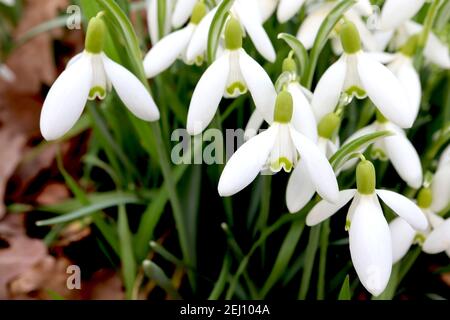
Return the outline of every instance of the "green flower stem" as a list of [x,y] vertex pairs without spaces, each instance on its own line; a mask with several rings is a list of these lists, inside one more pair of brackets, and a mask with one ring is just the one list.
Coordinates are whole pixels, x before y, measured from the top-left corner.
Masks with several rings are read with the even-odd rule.
[[301,280],[300,291],[297,299],[302,300],[306,299],[309,290],[309,286],[311,282],[311,277],[315,258],[318,247],[320,235],[321,225],[318,225],[311,228],[308,243],[306,250],[305,263]]
[[328,219],[322,223],[322,228],[320,238],[320,242],[319,265],[319,273],[317,287],[317,299],[322,301],[325,297],[325,286],[326,280],[325,282],[326,269],[327,253],[329,244],[330,224],[330,219]]

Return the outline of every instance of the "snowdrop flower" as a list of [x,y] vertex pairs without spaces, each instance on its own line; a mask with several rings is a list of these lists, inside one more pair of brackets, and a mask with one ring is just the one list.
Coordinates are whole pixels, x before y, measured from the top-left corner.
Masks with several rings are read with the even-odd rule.
[[428,234],[424,243],[423,242],[422,250],[429,254],[436,254],[445,251],[450,258],[450,218],[444,220],[444,219],[436,215],[437,221],[439,221],[437,225],[433,226],[433,230]]
[[[306,167],[300,162],[294,169],[289,179],[286,192],[286,202],[288,209],[291,213],[297,212],[303,208],[311,199],[316,191],[313,183],[311,180]],[[323,118],[320,122],[318,128],[318,133],[317,146],[321,153],[328,159],[338,150],[337,143],[332,140],[340,124],[340,118],[336,113],[331,113]]]
[[102,50],[105,37],[105,25],[102,18],[98,16],[90,20],[86,37],[86,44],[85,51],[73,58],[66,69],[58,78],[50,89],[43,105],[40,121],[41,133],[46,140],[52,140],[60,138],[73,126],[80,116],[88,99],[92,100],[96,98],[103,99],[106,95],[107,91],[114,87],[119,97],[127,108],[135,115],[143,120],[154,121],[159,118],[159,112],[151,96],[142,83],[129,71],[106,56]]
[[[312,8],[312,12],[309,12],[299,29],[297,33],[297,38],[300,40],[307,50],[312,48],[318,32],[322,23],[337,3],[337,1],[326,2]],[[350,9],[344,14],[345,19],[353,23],[356,27],[361,37],[362,44],[365,49],[369,51],[375,51],[377,48],[377,42],[361,17],[370,15],[373,12],[369,1],[365,0],[364,1],[360,0]],[[335,53],[339,55],[342,51],[342,47],[340,46],[338,34],[339,24],[332,33],[332,46]]]
[[[384,161],[390,160],[395,169],[401,178],[411,187],[417,189],[422,185],[423,175],[422,168],[419,155],[412,144],[408,139],[404,131],[394,124],[388,121],[379,113],[377,113],[377,119],[374,123],[359,130],[349,137],[344,144],[352,141],[360,137],[371,133],[383,131],[391,131],[393,135],[381,138],[374,143],[372,149],[371,154],[373,158],[377,158]],[[356,163],[351,160],[342,168],[347,169]]]
[[263,20],[264,21],[268,19],[273,13],[277,8],[277,18],[280,23],[284,23],[288,21],[297,14],[300,9],[306,0],[262,0],[258,1],[258,2]]
[[159,10],[159,0],[146,0],[147,8],[147,17],[148,29],[151,41],[153,45],[157,43],[160,39],[160,34],[165,35],[169,33],[171,29],[171,22],[174,3],[174,0],[165,0],[165,12],[164,27],[163,25],[164,30],[159,30],[158,12]]
[[197,0],[176,0],[176,4],[172,15],[172,26],[176,29],[177,29],[184,25],[188,20],[191,16],[194,10],[194,8],[197,2]]
[[347,215],[346,228],[349,232],[349,239],[351,258],[359,278],[364,287],[373,295],[378,296],[387,286],[391,272],[392,264],[392,248],[390,230],[382,210],[378,197],[397,214],[404,219],[415,229],[424,230],[427,226],[426,218],[420,209],[411,200],[393,191],[375,189],[376,184],[375,177],[375,169],[371,161],[363,160],[358,165],[356,171],[357,190],[351,189],[340,191],[338,201],[333,204],[323,200],[313,207],[306,219],[307,225],[311,226],[316,225],[331,216],[353,199]]
[[414,121],[414,113],[409,106],[408,99],[401,84],[392,72],[383,65],[361,50],[360,40],[358,32],[354,24],[350,22],[346,22],[342,27],[340,34],[344,52],[337,62],[330,66],[319,81],[315,89],[312,105],[317,118],[321,118],[327,114],[333,112],[342,95],[347,101],[354,97],[362,99],[368,96],[383,115],[388,119],[403,128],[407,128],[411,127]]
[[269,77],[263,68],[242,49],[242,29],[237,19],[231,18],[228,22],[225,29],[225,49],[223,54],[217,60],[213,62],[201,77],[193,93],[188,112],[187,129],[189,134],[194,135],[201,133],[208,125],[212,120],[220,102],[223,96],[227,98],[234,98],[245,93],[249,90],[257,108],[265,118],[269,119],[273,117],[273,107],[276,97],[275,89]]
[[414,17],[422,7],[426,0],[386,0],[383,6],[381,13],[379,24],[379,28],[385,31],[395,29],[399,27],[400,25]]
[[295,129],[291,124],[293,113],[293,103],[292,96],[286,91],[282,91],[277,97],[273,117],[273,121],[269,129],[252,138],[241,146],[233,155],[226,165],[219,180],[218,191],[221,196],[230,196],[240,191],[253,181],[260,171],[267,169],[275,173],[283,170],[289,172],[300,163],[305,169],[309,177],[320,196],[333,202],[338,198],[338,185],[331,165],[313,142]]
[[[292,124],[296,130],[315,142],[318,138],[317,125],[310,103],[312,95],[307,89],[300,85],[297,70],[297,64],[291,55],[284,60],[282,66],[282,73],[277,82],[278,86],[290,93],[293,100],[293,116]],[[245,130],[245,140],[249,140],[251,137],[255,136],[265,120],[270,124],[273,118],[273,107],[267,114],[270,118],[265,118],[258,109],[255,109],[249,120]]]
[[194,32],[198,25],[205,15],[207,10],[206,5],[200,1],[196,3],[190,22],[187,26],[168,35],[155,44],[147,54],[144,59],[144,69],[147,77],[151,79],[168,68],[175,62],[178,57],[182,57],[186,64],[193,64],[194,60],[199,66],[203,61],[203,55],[198,56],[191,60],[187,59],[186,52],[191,40]]
[[445,148],[440,158],[436,171],[433,177],[431,184],[431,188],[433,195],[433,201],[431,205],[432,211],[439,212],[445,209],[450,203],[450,145]]
[[0,0],[0,3],[2,3],[8,6],[12,6],[15,5],[15,0]]
[[0,78],[1,78],[8,82],[13,82],[15,79],[15,75],[11,69],[6,65],[4,64],[0,64]]

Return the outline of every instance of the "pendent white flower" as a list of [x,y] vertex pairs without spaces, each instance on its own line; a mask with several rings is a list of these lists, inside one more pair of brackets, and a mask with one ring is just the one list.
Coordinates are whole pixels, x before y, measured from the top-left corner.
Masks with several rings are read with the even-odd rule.
[[424,230],[427,226],[427,219],[417,205],[407,198],[397,193],[391,191],[375,189],[375,170],[371,162],[364,160],[359,163],[356,171],[357,189],[351,189],[340,191],[338,200],[334,205],[323,199],[311,210],[306,219],[307,225],[312,226],[324,221],[338,211],[353,199],[348,212],[346,227],[349,232],[349,242],[352,261],[359,278],[364,287],[372,294],[377,296],[383,292],[387,285],[390,277],[392,264],[392,247],[390,231],[379,202],[378,197],[398,215],[404,219],[415,229]]
[[437,169],[433,177],[431,184],[431,188],[433,195],[433,201],[431,207],[435,212],[439,212],[445,209],[450,203],[450,145],[448,145],[442,153],[439,160],[438,164]]
[[280,23],[284,23],[288,21],[297,14],[300,9],[307,0],[259,0],[258,3],[263,21],[267,20],[273,14],[276,9],[277,13],[277,18]]
[[195,6],[197,2],[197,0],[176,0],[176,4],[174,10],[172,14],[172,24],[173,28],[177,29],[184,25],[192,14]]
[[379,24],[379,29],[385,31],[395,29],[405,22],[409,20],[415,16],[421,8],[425,2],[425,0],[386,0],[383,6],[381,13]]
[[312,102],[312,106],[317,118],[320,118],[329,113],[333,112],[341,98],[350,101],[354,97],[361,99],[368,96],[381,113],[388,119],[402,128],[407,128],[411,127],[414,121],[414,111],[410,107],[409,102],[402,85],[391,71],[383,65],[361,50],[358,31],[352,23],[347,22],[342,26],[341,33],[341,41],[345,51],[336,63],[330,66],[319,81],[315,89]]
[[[422,185],[423,176],[423,172],[419,156],[413,145],[408,139],[404,131],[394,124],[388,121],[378,114],[378,119],[374,123],[359,130],[349,137],[344,144],[348,143],[364,135],[376,132],[386,131],[390,131],[393,135],[381,138],[373,144],[371,154],[373,158],[385,161],[389,160],[392,164],[399,175],[410,187],[417,189]],[[352,167],[357,162],[350,160],[345,164],[344,169]],[[364,149],[359,151],[364,152]]]
[[92,100],[96,98],[103,99],[108,91],[113,87],[124,104],[135,116],[147,121],[154,121],[159,119],[159,111],[151,96],[144,86],[133,74],[123,67],[110,59],[102,52],[105,29],[104,23],[100,17],[91,18],[88,28],[86,39],[86,47],[85,51],[73,58],[66,69],[58,78],[50,89],[43,105],[40,121],[41,133],[46,140],[55,140],[64,135],[76,122],[81,115],[87,100]]
[[276,97],[275,89],[269,77],[264,69],[242,49],[242,31],[239,23],[236,19],[232,18],[228,21],[225,31],[225,48],[224,52],[217,60],[213,62],[201,77],[193,93],[188,112],[187,129],[189,134],[194,135],[201,133],[209,124],[213,118],[220,102],[223,96],[227,98],[234,98],[247,92],[250,91],[256,107],[265,119],[271,119],[273,116],[273,108]]
[[292,96],[286,91],[282,91],[277,97],[273,121],[269,129],[257,135],[242,145],[230,159],[226,165],[219,180],[218,191],[221,196],[230,196],[240,191],[250,184],[262,170],[269,170],[275,173],[283,170],[289,172],[299,164],[303,166],[316,190],[320,196],[332,202],[336,200],[338,193],[338,185],[331,165],[313,142],[295,129],[291,123],[293,110]]
[[14,6],[15,4],[15,0],[0,0],[0,3],[2,3],[8,6]]
[[165,0],[165,13],[163,30],[160,30],[158,17],[159,5],[159,0],[146,0],[147,10],[147,19],[148,29],[150,37],[151,42],[154,46],[160,39],[160,35],[165,36],[170,32],[171,28],[171,22],[174,3],[174,0]]
[[146,75],[148,78],[152,78],[170,67],[178,58],[182,58],[186,64],[193,64],[194,62],[199,65],[204,61],[204,51],[192,59],[188,59],[187,54],[187,50],[191,42],[194,32],[205,15],[207,10],[206,5],[202,2],[198,2],[194,9],[190,23],[185,27],[166,36],[154,45],[146,55],[143,62]]

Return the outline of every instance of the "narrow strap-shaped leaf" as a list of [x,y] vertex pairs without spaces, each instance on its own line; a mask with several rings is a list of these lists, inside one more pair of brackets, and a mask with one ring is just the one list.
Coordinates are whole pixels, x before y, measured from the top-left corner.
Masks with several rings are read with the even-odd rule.
[[216,52],[219,44],[220,37],[228,15],[230,9],[234,2],[234,0],[223,0],[219,6],[213,18],[209,31],[208,36],[207,55],[208,63],[211,64],[215,59]]
[[347,275],[343,283],[339,293],[338,300],[351,300],[351,293],[350,288],[349,275]]
[[118,223],[117,224],[119,238],[120,248],[120,254],[122,266],[122,273],[124,281],[126,292],[127,299],[131,299],[135,280],[136,278],[136,262],[132,242],[132,235],[129,227],[127,213],[125,209],[125,205],[121,204],[123,205],[119,205]]

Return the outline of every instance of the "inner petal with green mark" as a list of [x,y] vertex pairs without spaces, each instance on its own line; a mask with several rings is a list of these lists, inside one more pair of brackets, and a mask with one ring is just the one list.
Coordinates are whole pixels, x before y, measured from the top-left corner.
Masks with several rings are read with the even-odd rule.
[[239,50],[230,51],[229,57],[230,61],[229,73],[227,81],[227,85],[225,91],[224,96],[228,98],[234,98],[246,93],[247,91],[247,87],[245,81],[243,77],[240,69],[239,58]]
[[292,169],[297,164],[298,160],[298,153],[292,140],[290,134],[289,129],[289,125],[285,125],[281,124],[279,128],[276,140],[273,148],[270,154],[268,163],[269,167],[272,172],[278,172],[282,170],[282,169],[286,172],[290,172]]
[[378,147],[374,146],[371,151],[371,157],[374,159],[378,159],[382,161],[387,161],[388,159],[387,155],[386,154],[383,149],[382,149]]
[[95,86],[90,89],[88,100],[94,100],[98,98],[98,99],[103,100],[106,96],[106,89],[102,87],[98,86]]
[[236,97],[240,95],[244,94],[247,92],[247,88],[244,84],[244,83],[239,82],[235,82],[226,88],[226,93],[228,97]]

